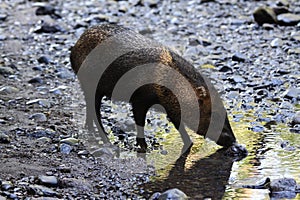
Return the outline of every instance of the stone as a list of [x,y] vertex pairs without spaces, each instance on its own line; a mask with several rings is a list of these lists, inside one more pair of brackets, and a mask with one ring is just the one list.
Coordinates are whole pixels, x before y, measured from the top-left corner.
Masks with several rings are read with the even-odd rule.
[[296,41],[300,42],[300,32],[295,32],[297,31],[291,33],[291,35],[292,39]]
[[5,87],[1,87],[0,90],[0,94],[2,95],[6,95],[15,93],[19,92],[19,89],[12,86],[3,86]]
[[254,19],[257,23],[258,25],[262,25],[266,23],[271,24],[276,24],[277,22],[277,18],[275,13],[273,9],[269,7],[260,7],[256,9],[253,14]]
[[51,186],[54,187],[58,186],[58,181],[56,177],[54,176],[48,176],[42,175],[38,177],[38,180],[39,184],[47,186]]
[[80,140],[72,137],[67,138],[63,139],[59,142],[63,143],[74,146],[74,145],[78,145],[78,144]]
[[288,52],[289,55],[294,54],[299,55],[300,53],[300,48],[297,48],[293,49],[289,49]]
[[0,143],[1,143],[5,144],[10,143],[10,139],[9,136],[4,133],[0,133]]
[[28,133],[28,136],[35,138],[39,138],[43,137],[52,138],[56,135],[56,132],[50,129],[46,129],[40,128],[42,129],[38,129],[32,132]]
[[300,111],[297,111],[292,120],[292,124],[295,125],[296,124],[300,124]]
[[50,59],[49,58],[45,56],[42,56],[38,58],[37,61],[42,64],[49,64],[50,63]]
[[278,6],[280,7],[274,7],[273,10],[277,16],[284,13],[289,13],[290,12],[288,8],[283,6]]
[[47,187],[38,185],[31,185],[27,187],[27,192],[32,195],[36,195],[52,197],[59,196],[59,194],[51,189]]
[[28,102],[27,100],[26,105],[30,105],[37,104],[42,106],[43,107],[50,108],[51,106],[51,104],[48,100],[44,99],[34,99],[29,101]]
[[233,81],[236,83],[242,83],[246,81],[243,77],[238,75],[233,75],[235,76],[232,76]]
[[34,32],[37,33],[52,33],[63,32],[62,28],[58,25],[51,25],[46,23],[36,29]]
[[277,38],[275,38],[275,39],[271,41],[270,45],[272,46],[270,47],[278,47],[282,46],[283,42],[281,39]]
[[298,88],[290,87],[292,88],[290,88],[285,92],[283,96],[290,99],[297,98],[295,99],[300,99],[300,89]]
[[161,195],[161,193],[160,192],[156,192],[148,199],[151,200],[158,200]]
[[277,16],[278,23],[281,25],[288,26],[292,26],[297,25],[300,21],[300,15],[298,15],[290,13],[283,13],[285,14],[281,14]]
[[60,145],[59,149],[60,147],[60,152],[64,154],[71,154],[69,153],[73,150],[72,146],[65,143],[60,144]]
[[296,179],[290,178],[281,178],[283,179],[278,179],[272,180],[270,184],[270,188],[271,192],[275,192],[290,191],[296,191],[296,188],[297,184],[295,180]]
[[206,47],[207,46],[211,45],[212,43],[212,42],[205,38],[199,37],[190,37],[189,40],[189,44],[190,46],[194,46],[201,45]]
[[12,188],[13,186],[13,184],[9,181],[3,181],[1,187],[2,190],[6,191]]
[[180,190],[176,188],[172,189],[170,189],[164,192],[159,196],[158,200],[183,200],[188,199],[187,195],[183,192]]
[[5,21],[7,19],[7,15],[5,14],[0,14],[0,21]]
[[239,53],[235,53],[232,57],[232,60],[235,61],[240,62],[244,62],[248,60],[248,58],[243,54]]
[[8,67],[6,67],[0,66],[0,75],[10,75],[14,74],[14,70],[12,68]]
[[42,84],[43,82],[43,80],[39,77],[35,77],[31,79],[27,82],[33,84],[39,83],[37,84]]
[[31,115],[30,114],[29,119],[32,119],[37,122],[43,122],[47,121],[47,118],[45,114],[43,113],[35,113]]
[[289,3],[288,0],[278,0],[276,3],[277,6],[282,6],[289,7]]
[[53,6],[49,5],[44,5],[46,6],[42,6],[38,7],[35,13],[37,16],[42,15],[49,15],[54,19],[58,19],[62,17],[56,13],[56,9]]
[[84,157],[89,155],[89,152],[86,150],[81,150],[83,151],[80,151],[76,154],[80,157]]

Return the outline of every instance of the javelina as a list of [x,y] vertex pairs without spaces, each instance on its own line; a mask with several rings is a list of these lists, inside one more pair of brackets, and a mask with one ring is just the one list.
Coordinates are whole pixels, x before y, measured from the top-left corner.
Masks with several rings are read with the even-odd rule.
[[[93,121],[96,125],[101,137],[104,142],[108,142],[108,138],[103,129],[100,110],[101,106],[101,99],[105,96],[114,100],[118,100],[129,101],[132,105],[134,119],[137,126],[137,142],[143,150],[147,148],[144,136],[144,127],[146,114],[149,108],[156,104],[161,105],[165,110],[169,119],[180,133],[185,145],[189,146],[192,144],[183,124],[183,123],[189,127],[198,134],[211,138],[218,144],[226,147],[230,146],[236,142],[236,140],[227,117],[223,104],[217,92],[207,79],[200,74],[192,65],[172,50],[125,27],[118,25],[105,24],[90,28],[83,33],[75,45],[71,50],[71,64],[73,69],[77,75],[82,86],[87,104],[87,114],[86,125],[90,130],[94,130]],[[122,88],[117,90],[116,87]]]

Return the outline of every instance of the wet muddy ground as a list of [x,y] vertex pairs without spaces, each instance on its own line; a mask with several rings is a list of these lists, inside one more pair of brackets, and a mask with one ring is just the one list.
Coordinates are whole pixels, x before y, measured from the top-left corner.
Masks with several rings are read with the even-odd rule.
[[[263,178],[274,178],[291,177],[300,183],[300,168],[299,164],[300,144],[299,107],[300,93],[300,25],[285,26],[274,24],[259,26],[251,16],[258,6],[275,6],[276,1],[231,1],[223,0],[206,2],[202,1],[155,1],[151,0],[137,1],[27,1],[17,0],[0,2],[0,133],[0,199],[17,199],[50,197],[60,199],[148,199],[152,193],[177,187],[193,199],[211,198],[216,199],[269,199],[269,190],[244,189],[242,185],[254,184]],[[154,112],[148,113],[147,134],[148,142],[161,144],[150,157],[155,163],[144,163],[134,156],[126,159],[110,159],[110,152],[104,152],[102,157],[95,159],[88,153],[89,147],[80,137],[87,132],[83,129],[85,117],[85,102],[77,79],[70,66],[69,58],[70,48],[86,28],[99,23],[118,23],[129,27],[174,49],[194,64],[197,69],[209,76],[222,95],[234,130],[240,143],[245,144],[249,152],[249,156],[243,160],[235,162],[223,156],[223,152],[213,143],[194,136],[195,145],[187,160],[178,159],[176,165],[168,165],[158,162],[174,157],[172,153],[178,151],[179,135],[163,117]],[[134,148],[134,124],[127,103],[105,107],[103,111],[107,118],[104,122],[108,131],[116,134],[120,128],[129,133],[129,148]],[[300,14],[300,3],[295,0],[290,0],[288,9],[295,14]],[[299,198],[299,195],[289,193],[289,198]],[[154,164],[158,171],[154,172]]]

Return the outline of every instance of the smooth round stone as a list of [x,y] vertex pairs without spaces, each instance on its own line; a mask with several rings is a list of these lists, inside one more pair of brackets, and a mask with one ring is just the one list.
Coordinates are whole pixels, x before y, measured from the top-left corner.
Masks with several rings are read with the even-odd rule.
[[31,79],[27,82],[29,83],[34,84],[36,83],[41,84],[43,83],[43,80],[39,77],[35,77]]
[[289,191],[296,191],[296,188],[297,184],[295,180],[296,179],[290,178],[284,178],[280,179],[276,179],[272,181],[271,182],[270,187],[272,191],[272,192]]
[[16,93],[20,90],[12,86],[3,86],[5,87],[0,88],[0,93],[1,95],[5,95],[9,94]]
[[0,134],[0,143],[7,143],[5,144],[10,143],[10,139],[9,136],[5,135],[7,134],[1,133]]
[[300,15],[298,15],[290,13],[283,13],[285,14],[281,14],[277,16],[277,21],[278,19],[279,24],[288,26],[292,26],[297,25],[300,21]]
[[282,46],[283,42],[281,39],[277,38],[275,38],[275,39],[271,41],[270,45],[272,46],[270,47],[278,47]]
[[38,180],[40,184],[47,186],[51,186],[56,187],[58,185],[58,181],[56,177],[54,176],[48,176],[42,175],[38,177]]
[[59,142],[64,143],[70,145],[77,145],[78,144],[80,140],[72,137],[70,137],[68,138],[63,139]]
[[37,113],[30,115],[29,119],[32,119],[37,122],[43,122],[47,121],[47,118],[45,114],[43,113]]
[[72,146],[64,143],[60,144],[60,152],[64,154],[70,154],[70,153],[72,150],[73,149]]
[[170,189],[166,191],[159,196],[159,200],[168,200],[172,199],[177,200],[186,200],[188,198],[186,194],[180,190],[176,188],[172,189]]

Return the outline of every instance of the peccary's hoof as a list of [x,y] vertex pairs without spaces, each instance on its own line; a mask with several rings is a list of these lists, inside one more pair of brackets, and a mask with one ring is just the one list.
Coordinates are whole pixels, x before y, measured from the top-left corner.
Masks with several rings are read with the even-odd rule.
[[140,153],[145,153],[147,149],[147,144],[145,140],[145,138],[136,138],[137,144],[137,146],[140,146],[140,149],[137,151]]
[[228,147],[229,148],[225,151],[225,155],[228,156],[233,157],[234,159],[234,161],[238,161],[243,159],[244,158],[248,155],[248,152],[244,145],[238,144],[239,143],[234,143],[232,146]]

